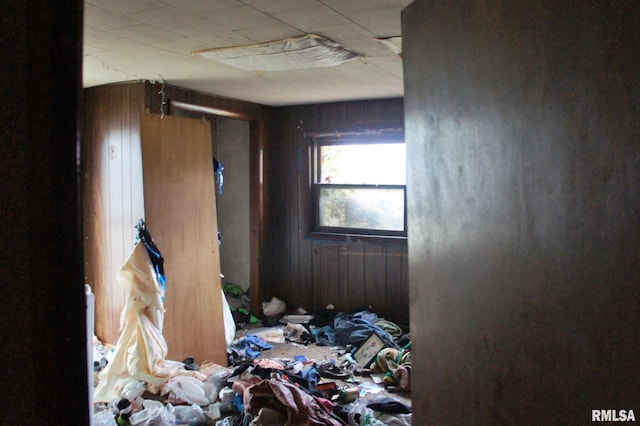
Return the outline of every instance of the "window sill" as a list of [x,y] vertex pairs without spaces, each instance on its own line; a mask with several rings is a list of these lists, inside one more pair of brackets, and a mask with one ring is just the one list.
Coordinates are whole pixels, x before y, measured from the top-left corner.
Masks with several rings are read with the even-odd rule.
[[362,243],[407,247],[407,237],[403,236],[366,235],[360,234],[335,233],[323,232],[309,232],[306,237],[307,239],[319,241],[338,242],[349,244],[358,244]]

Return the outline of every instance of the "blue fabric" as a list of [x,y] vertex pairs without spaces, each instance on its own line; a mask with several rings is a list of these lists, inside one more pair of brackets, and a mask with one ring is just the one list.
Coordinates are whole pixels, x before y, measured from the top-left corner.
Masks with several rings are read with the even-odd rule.
[[247,345],[251,345],[255,346],[260,349],[264,350],[268,350],[273,348],[273,345],[266,343],[265,340],[255,335],[248,335],[245,337],[245,341]]
[[247,335],[243,340],[245,345],[246,355],[252,359],[259,356],[261,350],[265,350],[272,349],[273,345],[267,343],[261,338],[257,336],[253,335]]
[[324,346],[336,346],[336,333],[332,326],[326,326],[324,327],[313,330],[317,345]]
[[312,385],[317,385],[320,379],[320,375],[317,369],[315,364],[313,364],[313,365],[302,370],[299,374],[299,375],[310,383],[314,384]]
[[334,320],[335,340],[335,344],[342,346],[350,345],[359,346],[373,333],[377,334],[384,343],[386,347],[396,348],[398,347],[392,336],[381,328],[373,324],[378,318],[377,314],[367,311],[363,311],[352,314],[339,314]]

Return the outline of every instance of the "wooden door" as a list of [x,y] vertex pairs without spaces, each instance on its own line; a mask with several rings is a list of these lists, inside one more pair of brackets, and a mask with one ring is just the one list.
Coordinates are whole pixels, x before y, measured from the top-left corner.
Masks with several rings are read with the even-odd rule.
[[227,363],[221,293],[221,284],[210,126],[209,121],[178,117],[142,114],[141,121],[141,144],[143,164],[145,219],[148,229],[163,255],[167,281],[164,305],[166,309],[163,334],[169,349],[168,358],[180,361],[193,356],[198,364],[208,360],[223,365]]

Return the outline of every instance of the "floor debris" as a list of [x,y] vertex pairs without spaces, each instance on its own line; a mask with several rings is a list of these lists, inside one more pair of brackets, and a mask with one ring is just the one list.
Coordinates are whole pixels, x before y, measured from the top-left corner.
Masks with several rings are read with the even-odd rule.
[[[204,360],[184,359],[183,368],[192,370],[197,376],[182,375],[169,378],[157,389],[148,389],[145,382],[135,381],[119,391],[118,398],[108,403],[100,402],[95,404],[94,426],[147,425],[151,426],[198,425],[232,426],[243,425],[411,425],[410,375],[411,369],[411,351],[410,336],[393,323],[379,318],[371,311],[362,311],[353,313],[336,313],[332,318],[326,312],[319,318],[313,315],[293,316],[301,322],[288,322],[286,315],[278,325],[266,326],[243,324],[227,351],[230,366],[217,365]],[[104,368],[105,350],[95,352],[101,357],[94,369]],[[365,350],[368,345],[375,351],[371,357]]]

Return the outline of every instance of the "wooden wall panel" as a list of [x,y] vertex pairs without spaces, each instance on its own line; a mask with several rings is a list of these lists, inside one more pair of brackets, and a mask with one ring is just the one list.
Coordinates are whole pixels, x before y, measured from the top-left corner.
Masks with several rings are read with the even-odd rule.
[[96,87],[83,90],[84,106],[82,145],[83,238],[85,258],[85,281],[94,289],[96,305],[96,335],[108,343],[115,343],[118,335],[120,313],[124,305],[125,291],[116,283],[116,275],[130,254],[135,234],[134,226],[144,214],[142,191],[142,164],[140,160],[139,117],[143,108],[144,92],[142,83],[131,83]]
[[169,85],[158,83],[145,82],[145,106],[148,111],[155,114],[172,114],[172,102],[176,102],[203,107],[216,110],[223,114],[250,122],[250,245],[250,284],[252,312],[259,313],[261,308],[263,281],[263,269],[270,266],[263,263],[266,242],[265,237],[265,226],[266,220],[265,213],[269,208],[269,200],[266,195],[265,189],[269,184],[269,174],[265,160],[265,148],[270,121],[271,108],[265,106],[249,102],[215,96]]
[[375,312],[384,312],[386,317],[389,308],[394,302],[387,299],[386,289],[387,287],[387,279],[386,268],[387,264],[386,253],[386,248],[383,246],[369,244],[365,246],[364,256],[365,278],[364,282],[365,296],[365,305],[370,307]]
[[363,284],[365,281],[365,244],[353,244],[348,246],[344,246],[342,249],[344,260],[347,264],[347,282],[345,290],[342,294],[346,301],[348,301],[352,308],[365,307],[365,298],[366,290]]
[[408,183],[411,313],[413,347],[412,392],[414,425],[530,425],[589,424],[594,410],[607,410],[617,418],[620,410],[633,410],[638,419],[640,371],[640,262],[640,48],[640,9],[637,2],[574,2],[510,0],[506,1],[415,0],[403,12],[403,32]]
[[163,332],[169,349],[168,358],[178,360],[193,357],[200,362],[209,360],[222,365],[227,365],[222,308],[220,266],[213,171],[210,125],[209,121],[189,118],[143,114],[141,130],[144,185],[145,221],[163,255],[167,285],[164,305],[166,309]]
[[[265,253],[265,263],[272,265],[265,279],[263,290],[268,295],[282,298],[295,308],[301,303],[306,310],[322,309],[330,302],[341,310],[356,310],[370,305],[379,315],[404,325],[408,324],[408,306],[398,310],[398,301],[408,304],[408,289],[406,280],[399,271],[405,270],[408,262],[406,244],[390,245],[394,248],[389,252],[393,260],[387,262],[387,245],[368,242],[329,242],[308,239],[309,177],[309,155],[308,144],[301,136],[301,132],[356,131],[371,129],[401,129],[404,124],[402,99],[378,100],[283,107],[275,109],[271,137],[267,148],[270,185],[267,189],[274,203],[270,207],[266,239],[273,249]],[[393,288],[394,301],[387,298],[389,286]],[[387,272],[387,263],[391,269]]]
[[[142,175],[142,160],[140,146],[140,113],[146,110],[160,114],[162,102],[161,85],[148,82],[131,82],[90,88],[83,90],[84,105],[82,153],[83,235],[85,259],[85,279],[94,289],[96,296],[96,334],[107,343],[116,343],[119,327],[119,318],[124,302],[124,291],[115,280],[117,272],[130,254],[135,234],[135,225],[144,215]],[[164,89],[165,113],[169,114],[172,100],[234,112],[241,118],[250,121],[252,158],[250,162],[251,186],[251,286],[253,310],[258,313],[260,301],[260,282],[265,239],[265,211],[268,201],[262,189],[270,182],[265,174],[264,147],[268,127],[266,122],[270,112],[269,108],[246,102],[211,96],[166,85]]]

